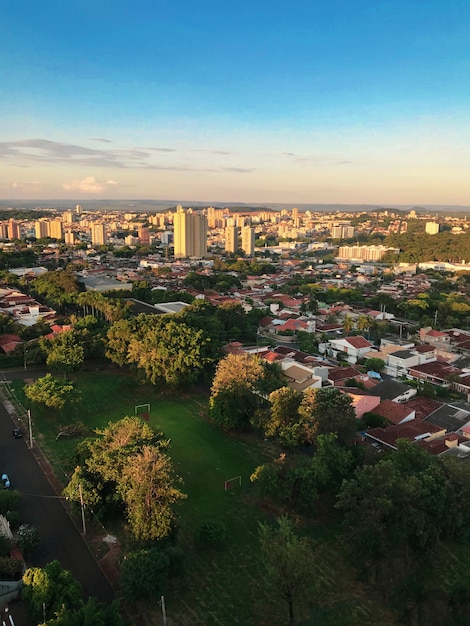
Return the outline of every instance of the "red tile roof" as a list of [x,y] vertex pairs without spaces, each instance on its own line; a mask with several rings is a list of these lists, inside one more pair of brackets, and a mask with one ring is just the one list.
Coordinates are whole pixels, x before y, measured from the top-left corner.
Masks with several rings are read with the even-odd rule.
[[353,367],[334,367],[329,370],[328,375],[328,379],[334,382],[337,382],[348,378],[352,378],[361,376],[361,372]]
[[427,332],[425,336],[430,337],[445,337],[448,335],[444,332],[438,331],[439,330],[432,329],[428,333]]
[[19,335],[15,334],[2,334],[4,335],[0,335],[0,347],[1,347],[5,344],[12,342],[14,342],[21,343],[22,341],[21,337]]
[[438,433],[443,430],[442,428],[421,420],[414,419],[403,424],[395,425],[385,428],[373,428],[366,432],[366,434],[395,448],[397,439],[407,439],[411,441],[415,441],[422,437],[423,438]]
[[412,373],[414,372],[419,374],[423,374],[437,378],[441,380],[446,380],[449,375],[457,375],[461,373],[461,370],[445,362],[441,361],[433,361],[435,362],[426,363],[416,366],[410,367],[408,372]]
[[415,419],[423,419],[431,414],[442,406],[444,404],[433,399],[422,397],[415,397],[402,404],[407,406],[416,412]]
[[436,349],[432,346],[428,344],[421,344],[423,345],[418,345],[413,348],[413,350],[419,353],[425,353],[430,352],[435,350]]
[[415,412],[413,411],[415,410],[404,404],[397,403],[390,400],[383,400],[377,407],[373,409],[373,412],[385,418],[393,424],[400,424],[405,419]]
[[362,336],[354,336],[352,337],[345,337],[344,340],[348,342],[353,347],[358,349],[362,348],[371,347],[374,345]]
[[280,332],[282,333],[282,331],[286,330],[290,330],[294,331],[299,330],[306,330],[308,327],[307,323],[302,321],[293,319],[289,319],[286,323],[279,327]]

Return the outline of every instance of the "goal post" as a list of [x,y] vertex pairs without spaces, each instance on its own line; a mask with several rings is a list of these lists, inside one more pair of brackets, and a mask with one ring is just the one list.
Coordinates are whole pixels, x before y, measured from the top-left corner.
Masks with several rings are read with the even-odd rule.
[[144,403],[146,404],[136,405],[135,408],[135,415],[139,415],[139,409],[144,409],[144,411],[140,411],[141,413],[144,412],[150,413],[150,403]]
[[235,477],[225,481],[224,484],[224,490],[225,492],[235,487],[241,487],[241,476],[237,476]]
[[150,403],[144,403],[146,404],[136,405],[135,408],[135,415],[148,422],[150,418]]

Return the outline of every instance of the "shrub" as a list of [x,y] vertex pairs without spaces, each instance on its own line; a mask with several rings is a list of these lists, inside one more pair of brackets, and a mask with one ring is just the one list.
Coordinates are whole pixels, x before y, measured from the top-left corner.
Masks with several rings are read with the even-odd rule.
[[18,491],[9,489],[10,490],[6,490],[0,489],[0,514],[6,515],[10,511],[17,510],[19,505],[20,499],[20,494]]
[[0,580],[18,580],[22,577],[24,569],[24,564],[22,561],[3,556],[0,559]]
[[17,532],[15,536],[15,540],[19,548],[24,556],[29,556],[35,550],[39,543],[39,533],[36,527],[24,524],[19,527]]
[[226,528],[221,522],[215,521],[211,521],[201,524],[196,532],[195,539],[198,546],[202,548],[220,548],[226,537]]
[[145,599],[160,595],[168,578],[170,566],[170,559],[167,553],[157,548],[152,548],[131,552],[126,555],[121,565],[121,585],[123,593],[127,600],[132,601]]
[[0,558],[6,557],[9,553],[11,548],[11,541],[7,537],[0,535]]
[[19,529],[18,528],[20,524],[20,513],[17,511],[8,511],[5,516],[8,521],[10,524],[10,528],[13,530]]

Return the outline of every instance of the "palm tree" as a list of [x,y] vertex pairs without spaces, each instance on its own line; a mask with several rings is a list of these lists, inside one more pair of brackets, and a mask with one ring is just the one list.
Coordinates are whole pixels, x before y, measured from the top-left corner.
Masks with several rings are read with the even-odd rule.
[[353,321],[351,317],[347,315],[344,318],[343,325],[343,329],[346,335],[349,335],[353,327]]
[[361,315],[358,319],[356,325],[357,329],[362,332],[370,330],[372,319],[370,316],[365,315]]

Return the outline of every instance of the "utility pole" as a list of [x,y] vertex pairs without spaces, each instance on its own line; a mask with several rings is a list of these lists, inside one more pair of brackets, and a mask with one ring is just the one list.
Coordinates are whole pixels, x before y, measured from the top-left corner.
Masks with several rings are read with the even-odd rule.
[[33,437],[32,430],[31,411],[29,410],[27,411],[28,421],[29,435],[30,443],[30,447],[32,450],[33,446]]
[[163,626],[167,626],[167,620],[165,603],[164,596],[161,596],[161,603],[163,622]]
[[79,491],[81,507],[82,524],[83,528],[83,534],[86,535],[86,526],[85,519],[84,504],[81,484],[79,484]]

